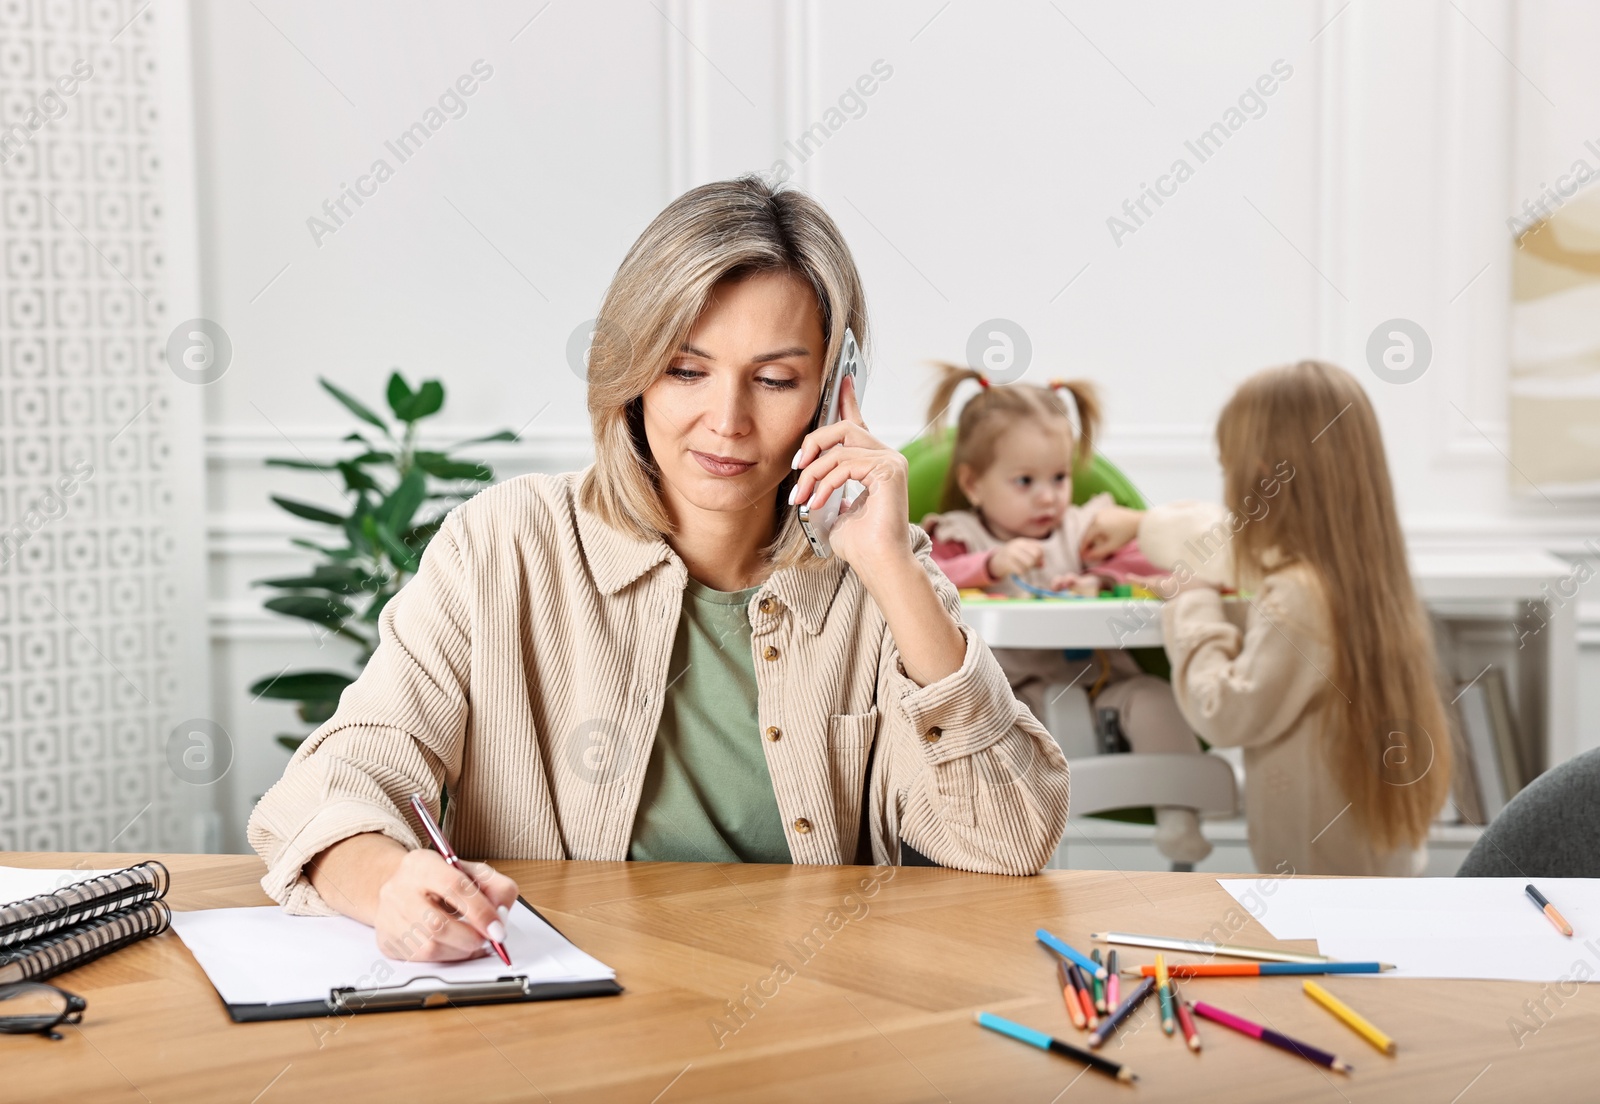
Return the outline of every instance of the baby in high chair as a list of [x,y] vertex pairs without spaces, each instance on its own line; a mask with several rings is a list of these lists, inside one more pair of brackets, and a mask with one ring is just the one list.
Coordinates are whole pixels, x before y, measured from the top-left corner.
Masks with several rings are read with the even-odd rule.
[[[1103,562],[1085,565],[1079,546],[1093,517],[1114,502],[1109,494],[1098,494],[1079,507],[1072,504],[1072,465],[1089,461],[1100,407],[1091,383],[1054,380],[1048,388],[1030,384],[994,384],[972,369],[943,364],[930,408],[930,422],[938,427],[958,385],[973,379],[981,388],[960,410],[954,449],[938,512],[921,521],[933,540],[932,556],[955,585],[1020,596],[1030,593],[1011,576],[1037,587],[1093,597],[1105,582],[1129,576],[1162,574],[1130,545],[1102,550]],[[1140,753],[1201,754],[1201,747],[1179,710],[1170,684],[1143,672],[1124,650],[1105,650],[1086,655],[1059,650],[993,648],[1016,694],[1039,719],[1046,716],[1045,706],[1072,685],[1083,686],[1097,711],[1114,708],[1131,750]],[[1157,807],[1155,845],[1173,862],[1193,864],[1211,852],[1193,809]],[[1070,397],[1079,422],[1076,429],[1062,392]]]

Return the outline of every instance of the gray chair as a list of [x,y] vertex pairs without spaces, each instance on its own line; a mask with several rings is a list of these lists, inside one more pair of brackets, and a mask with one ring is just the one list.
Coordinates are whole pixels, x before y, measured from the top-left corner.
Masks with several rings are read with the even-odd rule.
[[1487,827],[1456,873],[1461,877],[1600,877],[1600,750],[1587,751],[1546,772],[1517,794]]

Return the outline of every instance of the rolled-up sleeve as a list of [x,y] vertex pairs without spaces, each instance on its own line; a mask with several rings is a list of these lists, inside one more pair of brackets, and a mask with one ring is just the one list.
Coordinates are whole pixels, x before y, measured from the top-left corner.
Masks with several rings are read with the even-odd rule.
[[1054,853],[1066,825],[1069,791],[1068,767],[1063,753],[1044,727],[1015,696],[990,648],[960,618],[959,595],[928,555],[926,536],[915,544],[918,557],[965,642],[962,665],[948,676],[920,687],[906,675],[891,635],[885,625],[879,679],[888,785],[874,791],[874,801],[896,802],[898,832],[904,841],[940,865],[980,872],[1030,875],[1044,867]]
[[1137,537],[1140,549],[1148,561],[1163,571],[1186,573],[1219,587],[1235,587],[1237,582],[1232,553],[1232,538],[1245,523],[1218,504],[1202,501],[1186,500],[1155,507],[1145,512],[1140,521]]
[[459,772],[468,707],[470,628],[467,570],[454,534],[452,514],[425,550],[417,575],[386,603],[378,619],[379,643],[361,676],[343,691],[336,713],[314,731],[294,754],[283,775],[258,802],[249,820],[246,837],[268,866],[261,884],[268,895],[297,913],[333,914],[304,873],[305,864],[327,847],[359,833],[380,832],[409,848],[419,847],[418,828],[411,823],[408,796],[422,792],[435,812],[442,783]]

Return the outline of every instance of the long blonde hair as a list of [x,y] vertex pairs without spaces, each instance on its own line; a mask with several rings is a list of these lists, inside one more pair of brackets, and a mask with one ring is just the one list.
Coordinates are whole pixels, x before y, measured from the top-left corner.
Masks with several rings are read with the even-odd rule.
[[[588,366],[588,404],[595,438],[596,464],[579,488],[580,501],[615,528],[643,539],[671,536],[671,523],[660,496],[659,475],[643,431],[641,395],[665,372],[719,282],[770,271],[791,271],[815,289],[826,339],[825,366],[837,360],[847,326],[852,330],[866,360],[869,337],[864,295],[855,263],[838,227],[816,201],[798,190],[775,189],[753,174],[696,187],[674,200],[647,226],[625,255],[604,297],[595,325]],[[763,552],[774,568],[823,565],[811,552],[787,499],[796,475],[790,475],[774,494],[775,537]]]
[[1346,370],[1309,360],[1261,372],[1244,381],[1222,412],[1217,427],[1228,508],[1240,517],[1256,515],[1260,482],[1287,462],[1293,477],[1261,517],[1236,532],[1233,551],[1241,580],[1255,580],[1292,563],[1309,565],[1320,581],[1332,628],[1333,667],[1321,717],[1325,759],[1356,820],[1380,850],[1420,844],[1449,791],[1453,762],[1430,625],[1412,583],[1378,421],[1363,388]]
[[969,380],[978,382],[983,389],[963,405],[956,424],[956,440],[939,501],[939,511],[965,510],[972,508],[958,482],[959,469],[965,465],[975,477],[980,477],[991,467],[999,438],[1026,419],[1049,424],[1059,422],[1069,440],[1074,438],[1071,413],[1058,392],[1065,391],[1072,399],[1078,422],[1073,450],[1073,462],[1085,462],[1091,457],[1100,419],[1099,395],[1091,383],[1081,380],[1052,380],[1047,387],[1031,384],[992,384],[981,371],[940,361],[933,363],[939,374],[929,408],[928,423],[935,434],[941,431],[956,388]]

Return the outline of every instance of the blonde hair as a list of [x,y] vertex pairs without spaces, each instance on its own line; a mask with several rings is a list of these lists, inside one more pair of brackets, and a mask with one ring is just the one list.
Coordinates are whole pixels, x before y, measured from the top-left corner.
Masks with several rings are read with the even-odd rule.
[[[816,201],[798,190],[774,189],[753,173],[701,186],[682,194],[655,217],[629,249],[604,296],[594,329],[588,368],[588,402],[596,448],[596,463],[579,488],[579,501],[614,528],[644,540],[671,536],[672,527],[660,494],[659,473],[644,435],[641,395],[663,374],[687,337],[717,284],[764,272],[787,271],[805,280],[816,292],[826,343],[824,366],[837,360],[846,327],[852,329],[865,360],[869,338],[864,295],[855,263],[838,227]],[[787,499],[795,475],[788,476],[774,494],[775,537],[763,552],[774,569],[825,563],[812,554]]]
[[1333,669],[1326,673],[1338,692],[1326,694],[1321,718],[1324,756],[1357,821],[1380,850],[1420,844],[1449,791],[1453,763],[1431,629],[1411,579],[1378,421],[1363,388],[1347,371],[1310,359],[1260,372],[1243,383],[1222,411],[1217,427],[1228,509],[1250,517],[1257,484],[1287,461],[1293,479],[1262,516],[1236,532],[1233,551],[1241,580],[1257,580],[1294,562],[1309,566],[1319,578],[1332,627]]
[[[993,464],[998,438],[1028,418],[1047,425],[1057,419],[1064,425],[1069,440],[1075,439],[1073,461],[1085,462],[1091,457],[1101,415],[1098,393],[1089,381],[1052,379],[1047,387],[1030,384],[992,384],[982,372],[949,363],[933,362],[940,374],[930,403],[928,420],[935,434],[943,429],[945,414],[959,385],[970,380],[979,382],[983,389],[963,406],[956,424],[956,440],[939,500],[939,511],[965,510],[972,508],[957,479],[963,464],[978,478]],[[1060,395],[1063,390],[1071,397],[1079,426],[1074,434],[1071,412]]]

